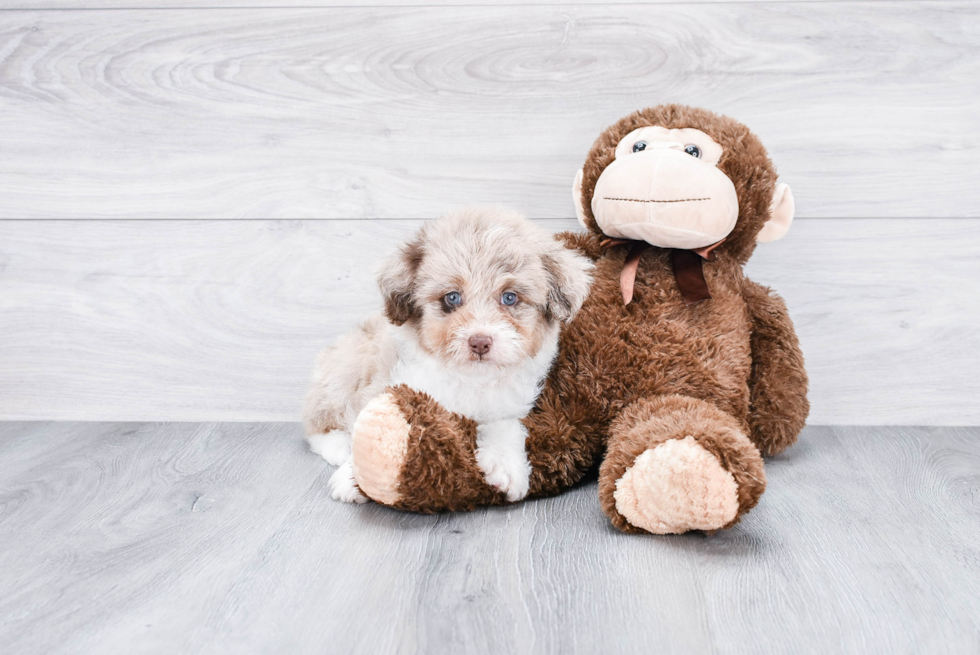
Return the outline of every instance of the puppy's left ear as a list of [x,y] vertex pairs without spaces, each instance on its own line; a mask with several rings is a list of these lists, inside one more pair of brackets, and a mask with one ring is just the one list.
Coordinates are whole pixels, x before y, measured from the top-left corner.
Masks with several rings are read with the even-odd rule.
[[424,255],[423,234],[413,241],[403,246],[398,253],[384,264],[378,274],[378,284],[384,300],[384,313],[391,323],[398,327],[419,314],[419,310],[416,304],[414,290],[418,270]]
[[590,290],[592,282],[591,272],[593,265],[591,261],[571,250],[559,245],[555,250],[542,256],[542,263],[549,279],[549,291],[546,310],[549,317],[568,323],[580,309]]

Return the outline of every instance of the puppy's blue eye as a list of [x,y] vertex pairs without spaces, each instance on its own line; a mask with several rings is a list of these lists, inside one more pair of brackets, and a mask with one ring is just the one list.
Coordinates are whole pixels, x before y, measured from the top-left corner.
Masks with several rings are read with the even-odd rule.
[[698,145],[690,144],[685,147],[684,151],[688,154],[692,156],[701,159],[701,151]]
[[451,307],[459,306],[462,302],[462,298],[461,293],[455,291],[448,293],[444,296],[444,300],[445,304]]
[[637,152],[644,151],[648,144],[644,141],[639,141],[634,144],[632,148],[632,152]]
[[517,301],[517,294],[510,292],[505,292],[502,296],[501,301],[504,305],[511,306],[515,305]]

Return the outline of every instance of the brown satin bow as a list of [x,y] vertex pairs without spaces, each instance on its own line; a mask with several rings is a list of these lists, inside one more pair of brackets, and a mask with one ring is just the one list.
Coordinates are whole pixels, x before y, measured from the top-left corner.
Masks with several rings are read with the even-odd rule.
[[[675,279],[686,304],[691,305],[712,298],[703,271],[703,261],[715,261],[714,250],[726,240],[722,239],[714,244],[700,248],[687,250],[671,249],[671,261]],[[600,242],[600,246],[608,248],[620,245],[630,244],[630,249],[625,260],[620,277],[621,288],[624,304],[628,305],[632,300],[638,264],[642,254],[649,244],[643,241],[606,238]]]

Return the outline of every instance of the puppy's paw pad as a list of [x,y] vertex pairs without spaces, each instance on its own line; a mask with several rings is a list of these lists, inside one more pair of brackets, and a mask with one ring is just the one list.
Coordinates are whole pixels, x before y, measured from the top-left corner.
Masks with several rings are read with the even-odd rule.
[[311,451],[319,455],[330,464],[334,466],[340,466],[351,457],[351,435],[345,431],[339,430],[331,430],[330,432],[310,435],[307,438]]
[[330,490],[330,494],[333,499],[343,502],[361,504],[368,502],[369,499],[361,493],[355,481],[351,462],[349,460],[335,471],[329,480],[328,485]]
[[477,443],[476,460],[487,484],[504,493],[509,502],[515,502],[524,498],[529,492],[531,468],[527,458],[525,444],[527,434],[526,430],[519,420],[509,419],[479,425],[477,429]]
[[484,473],[485,480],[488,484],[504,494],[509,502],[515,502],[521,500],[528,494],[530,478],[530,467],[524,462],[514,461],[514,458],[499,458],[485,452],[481,457],[478,453],[478,462]]
[[527,496],[529,485],[518,480],[502,476],[494,478],[488,478],[487,482],[496,489],[505,494],[506,499],[510,502],[517,502]]

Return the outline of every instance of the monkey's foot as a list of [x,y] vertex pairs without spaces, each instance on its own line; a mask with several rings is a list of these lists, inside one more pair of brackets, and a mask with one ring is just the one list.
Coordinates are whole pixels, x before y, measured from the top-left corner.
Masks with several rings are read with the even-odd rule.
[[352,431],[352,465],[353,477],[357,485],[364,494],[379,503],[396,507],[401,496],[399,484],[408,451],[408,442],[411,430],[395,397],[390,393],[383,393],[369,402],[359,414]]
[[712,530],[724,527],[735,519],[739,508],[737,484],[732,474],[723,468],[716,457],[703,448],[691,436],[681,439],[672,439],[640,454],[633,464],[617,482],[614,494],[617,510],[632,525],[655,534],[675,534],[695,530]]
[[765,488],[764,465],[758,450],[745,435],[739,421],[703,400],[674,395],[639,400],[621,412],[612,424],[606,455],[600,469],[599,492],[601,505],[616,527],[627,532],[649,532],[657,534],[675,534],[695,530],[714,530],[731,527],[758,502]]
[[389,389],[368,403],[357,418],[353,430],[352,458],[354,478],[361,491],[376,502],[399,509],[429,513],[445,510],[468,510],[480,505],[506,503],[504,494],[490,486],[485,480],[476,458],[477,427],[473,421],[448,411],[427,395],[402,385]]

